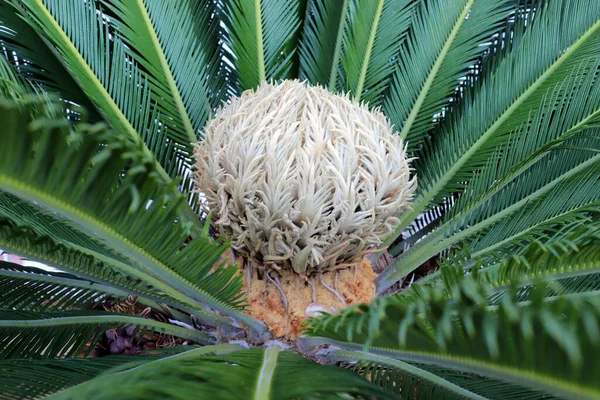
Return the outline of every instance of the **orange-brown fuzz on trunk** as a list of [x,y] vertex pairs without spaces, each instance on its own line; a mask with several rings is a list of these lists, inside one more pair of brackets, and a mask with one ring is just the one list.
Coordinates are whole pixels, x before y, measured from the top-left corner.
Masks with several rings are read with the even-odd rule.
[[[345,270],[337,271],[337,283],[336,272],[326,272],[321,275],[322,282],[331,288],[335,288],[344,300],[345,304],[331,291],[321,284],[317,276],[311,279],[315,290],[315,301],[313,301],[313,291],[312,287],[292,271],[269,272],[271,277],[278,276],[280,286],[287,298],[287,313],[285,308],[281,293],[277,287],[265,277],[259,279],[254,267],[249,291],[247,276],[243,277],[249,305],[247,311],[251,316],[264,322],[275,336],[294,340],[300,334],[303,324],[308,318],[306,312],[309,305],[316,303],[326,309],[332,307],[336,310],[344,308],[351,304],[360,303],[368,303],[375,297],[376,291],[374,280],[376,276],[368,259],[364,258],[350,268]],[[247,273],[247,269],[241,269],[243,275]]]

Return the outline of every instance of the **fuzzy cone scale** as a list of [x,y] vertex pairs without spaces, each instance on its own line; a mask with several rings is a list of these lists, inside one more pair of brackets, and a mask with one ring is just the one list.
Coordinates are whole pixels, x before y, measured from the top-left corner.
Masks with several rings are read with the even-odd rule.
[[206,206],[222,236],[231,239],[233,249],[259,266],[276,269],[293,269],[297,274],[311,275],[317,272],[341,268],[381,245],[381,240],[397,226],[399,213],[409,206],[416,188],[416,178],[412,177],[403,141],[393,131],[391,124],[379,110],[369,110],[368,105],[355,103],[347,96],[334,95],[321,87],[313,87],[299,81],[284,81],[279,84],[263,84],[255,91],[249,90],[222,107],[205,127],[203,140],[195,146],[196,166],[195,179],[198,189],[206,199]]

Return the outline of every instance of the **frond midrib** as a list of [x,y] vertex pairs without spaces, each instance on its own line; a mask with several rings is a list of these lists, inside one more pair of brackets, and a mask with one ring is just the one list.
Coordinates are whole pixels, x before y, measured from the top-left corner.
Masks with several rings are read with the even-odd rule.
[[[81,55],[66,33],[58,23],[41,0],[33,0],[38,4],[38,8],[43,12],[48,21],[50,22],[63,43],[69,48],[71,54],[74,55],[81,67],[97,89],[103,99],[109,106],[131,140],[137,143],[141,143],[145,154],[153,158],[153,154],[143,142],[137,132],[115,102],[86,61]],[[157,171],[163,180],[168,183],[172,180],[162,166],[156,162]]]
[[453,44],[462,26],[466,22],[466,17],[475,1],[476,0],[468,0],[468,1],[453,27],[430,70],[418,96],[409,114],[399,135],[404,142],[419,112],[421,107],[425,100],[441,67]]
[[374,354],[363,351],[335,350],[330,355],[336,358],[339,357],[346,360],[350,359],[357,361],[361,360],[375,362],[389,365],[390,366],[407,372],[420,377],[437,385],[462,397],[477,400],[485,400],[486,398],[446,380],[439,376],[410,364],[406,363],[395,358]]
[[0,320],[0,328],[30,328],[28,329],[55,327],[70,325],[95,324],[104,324],[109,323],[151,327],[164,333],[168,333],[182,338],[196,341],[199,343],[210,343],[212,338],[208,334],[174,325],[165,323],[151,319],[131,315],[115,314],[108,313],[103,315],[65,316],[55,316],[51,318],[42,319],[10,320]]
[[[367,349],[374,354],[411,362],[440,365],[459,370],[497,378],[532,387],[536,387],[551,393],[560,393],[571,398],[597,399],[600,395],[600,391],[593,390],[574,385],[571,381],[558,379],[529,370],[496,365],[492,362],[480,360],[469,357],[447,354],[440,354],[423,351],[390,349],[385,347],[371,346]],[[313,344],[332,344],[343,349],[349,349],[357,351],[365,351],[362,343],[348,342],[322,337],[312,337],[306,342]]]
[[[57,212],[75,222],[85,230],[101,236],[117,249],[137,261],[150,277],[155,278],[154,282],[160,282],[152,274],[156,274],[165,281],[160,286],[168,290],[166,295],[176,298],[182,296],[176,292],[180,291],[193,299],[196,298],[211,307],[237,319],[251,326],[256,326],[256,321],[242,313],[222,303],[207,293],[196,287],[163,264],[143,249],[138,247],[126,238],[102,222],[78,209],[74,208],[60,199],[49,195],[21,182],[15,180],[8,176],[0,174],[0,182],[5,190],[17,196],[26,198],[37,202],[44,207]],[[137,274],[143,276],[145,281],[149,278],[140,270]]]
[[344,2],[342,6],[342,12],[340,16],[340,21],[336,38],[336,43],[332,63],[329,80],[328,89],[331,92],[335,92],[336,88],[337,74],[338,70],[338,66],[341,55],[341,51],[343,39],[343,34],[345,26],[347,12],[348,8],[349,0],[343,0]]
[[582,35],[562,54],[516,99],[512,103],[481,136],[442,176],[437,179],[435,184],[428,188],[415,199],[411,211],[405,214],[400,216],[401,223],[398,229],[400,231],[406,228],[427,206],[435,196],[485,143],[535,91],[544,83],[546,79],[568,59],[596,30],[600,29],[600,19]]
[[385,290],[389,287],[394,280],[401,276],[414,270],[419,262],[423,262],[427,260],[427,254],[435,254],[493,224],[504,217],[509,215],[525,205],[526,203],[543,195],[564,180],[572,177],[586,168],[594,165],[600,163],[600,153],[584,162],[571,169],[537,190],[515,203],[506,208],[475,224],[470,226],[455,234],[446,238],[444,231],[440,229],[424,239],[429,244],[414,250],[404,258],[400,258],[397,260],[379,275],[375,282],[378,284],[378,292]]
[[266,71],[264,49],[264,41],[262,25],[262,4],[261,0],[254,0],[254,16],[256,27],[257,54],[258,71],[259,85],[266,80]]
[[361,98],[364,84],[368,70],[370,60],[373,49],[373,47],[379,26],[381,15],[383,10],[384,0],[379,0],[370,32],[365,55],[363,61],[358,79],[357,85],[355,91],[355,101],[359,102]]
[[272,384],[277,364],[278,357],[281,350],[279,346],[271,346],[264,352],[263,361],[258,374],[256,387],[254,395],[255,400],[267,399],[271,398],[271,392]]
[[151,40],[152,46],[155,50],[155,53],[160,62],[160,66],[168,83],[170,91],[182,121],[190,143],[194,143],[197,139],[194,128],[192,125],[188,112],[170,67],[167,60],[161,44],[147,10],[143,0],[136,0],[135,4],[138,8],[142,16],[144,25],[146,29],[147,33]]

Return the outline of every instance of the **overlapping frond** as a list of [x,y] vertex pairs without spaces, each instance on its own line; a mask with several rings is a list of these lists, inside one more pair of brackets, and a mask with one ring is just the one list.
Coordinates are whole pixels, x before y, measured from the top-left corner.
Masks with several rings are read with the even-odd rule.
[[255,88],[264,81],[276,80],[288,78],[296,48],[295,42],[300,24],[300,3],[292,0],[220,0],[222,11],[222,17],[227,27],[227,43],[230,53],[230,62],[234,65],[237,76],[237,85],[236,89],[240,92],[247,89]]
[[213,109],[220,105],[225,99],[226,89],[224,73],[221,68],[221,53],[218,43],[218,21],[214,15],[215,10],[210,2],[201,3],[188,0],[173,2],[166,2],[158,0],[129,1],[123,0],[100,0],[99,3],[115,14],[107,19],[107,23],[113,25],[125,44],[136,51],[132,56],[148,75],[150,88],[154,94],[153,99],[160,108],[160,114],[164,117],[171,135],[180,135],[175,140],[179,143],[190,143],[196,141],[200,130]]
[[335,91],[344,29],[346,22],[349,0],[338,1],[316,0],[310,0],[307,10],[307,17],[304,23],[303,35],[299,46],[300,58],[300,65],[299,76],[301,80],[307,79],[313,85],[317,84]]
[[[5,138],[14,144],[9,148],[3,146],[0,167],[0,185],[2,189],[61,216],[88,235],[97,236],[108,246],[131,262],[141,272],[171,287],[170,292],[179,292],[228,313],[239,314],[228,306],[241,305],[240,280],[232,278],[236,268],[223,268],[211,273],[211,268],[225,249],[224,245],[213,241],[205,235],[188,242],[191,226],[181,221],[180,207],[184,200],[182,195],[175,195],[172,187],[165,187],[157,176],[154,160],[128,141],[98,126],[91,127],[81,126],[78,131],[72,131],[66,122],[42,116],[38,119],[31,115],[32,107],[13,103],[3,103],[0,112],[5,123]],[[238,318],[254,322],[240,314]]]
[[50,358],[73,357],[82,353],[87,355],[106,330],[133,325],[134,340],[149,332],[150,337],[154,331],[174,335],[203,344],[207,344],[213,341],[211,337],[205,333],[133,315],[95,311],[85,311],[37,312],[0,309],[0,359],[19,358]]
[[401,230],[424,210],[441,201],[449,195],[463,189],[464,183],[469,181],[473,172],[485,166],[494,150],[506,143],[512,132],[528,120],[540,109],[547,92],[561,84],[574,71],[581,67],[581,62],[591,57],[597,57],[597,51],[600,40],[600,22],[597,17],[600,13],[600,3],[590,0],[577,0],[570,2],[549,2],[536,11],[540,14],[529,25],[519,41],[512,44],[511,51],[486,70],[487,74],[458,107],[454,108],[445,122],[435,134],[431,145],[426,148],[420,158],[428,161],[419,163],[419,194],[416,199],[412,211],[402,216]]
[[329,361],[339,361],[351,363],[353,370],[362,375],[368,376],[370,380],[395,396],[401,396],[409,392],[415,398],[455,399],[460,398],[481,400],[486,399],[474,392],[465,389],[437,375],[417,366],[397,360],[397,359],[361,351],[335,350],[328,354]]
[[182,351],[183,347],[171,349],[164,349],[159,353],[138,355],[134,358],[127,355],[117,355],[91,359],[76,358],[54,359],[16,359],[0,360],[0,391],[5,398],[9,400],[37,399],[89,380],[109,369],[124,365],[132,368],[138,365],[175,354]]
[[345,92],[351,92],[357,101],[362,100],[372,106],[376,106],[380,103],[382,94],[387,87],[399,50],[412,16],[412,8],[408,0],[383,0],[375,1],[351,0],[349,5],[346,28],[343,38],[340,61],[342,73],[340,77],[342,82],[340,89]]
[[[583,61],[557,86],[548,90],[537,113],[530,116],[527,122],[512,133],[505,144],[498,147],[481,170],[474,173],[463,193],[444,215],[440,214],[430,222],[432,229],[424,240],[408,250],[397,262],[379,278],[382,288],[410,272],[423,262],[446,248],[475,235],[483,235],[503,218],[510,217],[515,221],[520,218],[521,228],[513,227],[512,235],[516,237],[533,231],[535,217],[523,218],[519,215],[546,204],[550,213],[544,218],[537,220],[541,227],[548,227],[554,219],[561,216],[564,223],[572,223],[580,216],[584,219],[595,200],[595,190],[582,194],[582,202],[577,204],[577,199],[563,192],[563,197],[570,199],[571,206],[566,206],[561,213],[555,208],[559,202],[550,197],[554,187],[580,169],[597,165],[598,156],[596,152],[600,149],[600,132],[597,127],[600,116],[600,81],[596,72],[600,66],[597,56]],[[598,184],[590,177],[591,188],[595,188]],[[395,271],[400,264],[403,268],[402,272]],[[578,187],[584,192],[588,188]],[[578,183],[570,178],[573,185]],[[476,251],[483,248],[481,243]],[[536,212],[543,212],[544,207]]]
[[[334,2],[322,2],[317,0],[310,3],[302,41],[300,45],[300,78],[306,78],[313,84],[321,84],[331,91],[351,92],[356,99],[366,102],[371,106],[378,106],[383,98],[383,94],[387,88],[397,60],[399,52],[413,14],[413,4],[405,0],[392,0],[370,1],[354,0]],[[324,36],[332,39],[323,40]]]
[[[4,0],[0,5],[0,52],[5,60],[11,65],[21,78],[32,84],[36,87],[58,95],[64,101],[63,106],[67,109],[68,117],[74,119],[79,118],[79,114],[84,111],[88,119],[96,120],[100,118],[96,113],[96,108],[76,83],[62,64],[60,60],[47,44],[26,21],[21,18],[16,9]],[[81,107],[85,107],[85,111]]]
[[98,1],[82,2],[75,0],[60,1],[52,0],[26,0],[14,2],[28,21],[40,35],[48,40],[59,54],[63,62],[90,99],[99,109],[112,126],[133,143],[139,143],[143,140],[146,145],[148,154],[153,153],[163,167],[160,173],[165,180],[181,175],[190,163],[190,138],[182,134],[182,127],[171,122],[174,117],[167,106],[162,105],[169,100],[163,100],[153,92],[153,77],[148,75],[137,62],[134,50],[126,46],[120,33],[108,22],[111,18],[103,10]]
[[135,368],[126,369],[117,367],[114,372],[109,370],[95,379],[57,394],[53,399],[110,399],[115,397],[129,399],[150,397],[169,398],[190,398],[205,397],[213,399],[239,399],[272,400],[303,398],[319,398],[334,399],[352,395],[361,398],[389,399],[393,398],[365,379],[349,371],[331,366],[323,366],[308,360],[293,352],[283,351],[276,346],[265,349],[253,349],[224,353],[215,346],[214,354],[210,354],[211,347],[191,350],[178,355],[150,362]]
[[531,301],[520,303],[516,291],[510,291],[493,307],[488,306],[489,297],[494,291],[487,283],[448,267],[444,280],[449,290],[440,290],[439,286],[416,286],[410,289],[415,295],[376,299],[370,306],[362,305],[342,311],[339,315],[323,317],[309,322],[308,333],[312,336],[323,336],[330,339],[312,339],[312,343],[330,343],[343,348],[361,350],[411,363],[431,364],[487,376],[561,396],[583,398],[596,398],[600,390],[594,375],[599,366],[595,353],[600,345],[600,304],[595,297],[565,297],[544,301],[547,290],[542,286],[536,287]]
[[0,262],[0,309],[18,309],[26,311],[43,311],[50,308],[55,310],[68,309],[76,309],[97,304],[109,296],[114,295],[124,299],[129,293],[80,279],[72,275],[56,272],[51,272],[29,267],[23,267],[16,264],[5,262]]
[[580,151],[551,153],[546,161],[537,164],[497,194],[470,213],[450,221],[442,226],[412,247],[395,261],[391,268],[383,272],[378,278],[379,290],[384,290],[397,280],[416,268],[422,263],[439,252],[462,241],[466,241],[470,249],[478,255],[482,255],[484,251],[507,252],[514,251],[514,246],[526,239],[539,238],[574,224],[579,224],[597,211],[600,198],[600,183],[597,178],[600,173],[600,155],[591,151]]
[[[80,281],[67,280],[69,284],[90,288],[95,286],[97,291],[117,297],[125,297],[129,294],[135,295],[141,303],[162,309],[157,303],[162,303],[184,310],[210,325],[225,326],[231,324],[227,319],[205,311],[205,307],[201,302],[175,291],[162,281],[137,269],[134,264],[113,255],[105,256],[100,247],[100,252],[93,250],[99,248],[98,244],[90,240],[91,249],[85,246],[89,243],[84,240],[81,246],[62,240],[56,243],[56,230],[51,230],[52,236],[43,236],[35,232],[32,227],[38,228],[36,224],[21,223],[20,227],[11,219],[0,219],[0,248],[70,273],[85,280]],[[30,274],[25,277],[32,281],[48,282],[47,277]],[[69,228],[64,222],[50,220],[49,226]],[[43,211],[38,210],[38,217],[47,216]],[[14,287],[18,291],[27,291],[27,288]],[[2,203],[0,203],[0,214],[4,213]],[[68,230],[68,233],[77,235],[77,231]],[[79,238],[87,238],[79,231]],[[68,300],[70,292],[63,292]],[[61,282],[55,282],[58,286]]]
[[416,9],[410,32],[399,53],[393,79],[384,104],[384,111],[396,127],[403,139],[408,141],[411,150],[418,148],[428,132],[445,109],[461,81],[481,56],[509,14],[511,2],[492,0],[463,0],[450,2],[435,0],[419,3]]

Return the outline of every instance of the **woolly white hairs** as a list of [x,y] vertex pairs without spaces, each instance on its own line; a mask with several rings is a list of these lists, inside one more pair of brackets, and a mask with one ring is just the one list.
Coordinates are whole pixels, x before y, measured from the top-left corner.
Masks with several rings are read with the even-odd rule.
[[346,96],[335,95],[320,87],[312,87],[297,81],[285,81],[280,84],[263,84],[255,91],[249,90],[222,107],[205,127],[205,139],[196,145],[197,170],[194,175],[199,191],[205,195],[207,206],[221,235],[231,239],[233,248],[259,265],[274,269],[291,268],[298,274],[310,275],[320,271],[340,268],[379,246],[383,237],[390,233],[399,222],[396,216],[410,205],[416,186],[416,179],[410,179],[410,169],[402,139],[392,133],[392,126],[382,113],[352,101]]

